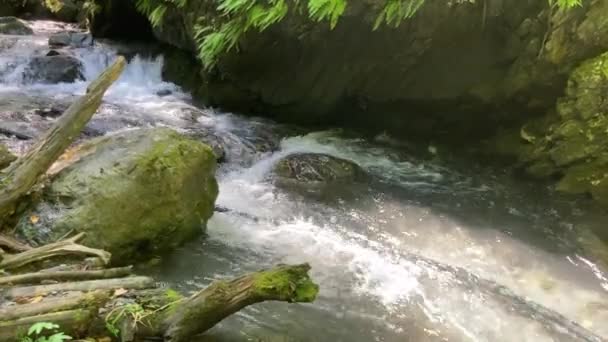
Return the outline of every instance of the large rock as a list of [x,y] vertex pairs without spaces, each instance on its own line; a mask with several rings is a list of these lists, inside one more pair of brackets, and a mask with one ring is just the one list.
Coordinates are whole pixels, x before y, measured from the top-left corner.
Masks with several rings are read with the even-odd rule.
[[218,190],[215,174],[216,162],[212,151],[208,146],[189,139],[168,128],[135,130],[95,139],[66,154],[68,166],[61,170],[43,195],[43,200],[18,225],[18,232],[30,241],[37,243],[45,243],[56,239],[71,231],[87,233],[85,244],[105,249],[113,253],[114,263],[123,264],[171,250],[202,232],[207,221],[212,215]]
[[49,45],[54,48],[57,47],[63,47],[67,46],[76,48],[80,48],[89,47],[93,45],[93,38],[91,34],[83,32],[62,32],[60,33],[54,34],[49,37]]
[[0,17],[0,34],[15,35],[29,35],[33,34],[33,30],[20,20],[14,17]]
[[24,73],[24,80],[31,83],[35,82],[50,83],[70,83],[79,80],[84,80],[82,72],[83,67],[80,61],[74,57],[65,55],[56,55],[52,56],[37,56],[32,58]]

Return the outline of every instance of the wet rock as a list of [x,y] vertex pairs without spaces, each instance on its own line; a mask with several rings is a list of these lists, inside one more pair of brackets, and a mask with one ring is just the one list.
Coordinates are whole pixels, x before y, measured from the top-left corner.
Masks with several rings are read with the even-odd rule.
[[27,82],[60,83],[70,83],[79,80],[84,80],[84,77],[82,73],[82,65],[80,61],[72,56],[59,55],[57,56],[39,56],[32,58],[24,73],[24,78]]
[[51,107],[49,108],[44,108],[38,109],[34,111],[34,114],[44,117],[56,118],[57,117],[61,116],[63,112],[63,110],[56,108]]
[[605,100],[605,92],[608,87],[608,53],[604,53],[583,63],[570,74],[564,96],[559,99],[555,110],[542,119],[532,120],[521,128],[521,144],[527,146],[518,150],[520,160],[526,167],[526,172],[534,177],[543,178],[559,175],[561,178],[556,187],[558,191],[574,194],[590,194],[594,199],[608,207],[608,133],[608,104]]
[[10,121],[4,120],[0,122],[0,134],[10,137],[13,136],[20,140],[28,140],[32,139],[37,136],[40,132],[33,128],[29,123],[25,122],[15,121]]
[[[207,221],[212,215],[218,190],[215,174],[216,163],[210,147],[187,138],[169,128],[135,130],[94,139],[81,145],[63,157],[52,172],[58,172],[50,186],[45,189],[42,200],[18,225],[17,231],[31,243],[44,243],[56,239],[70,231],[87,232],[86,245],[111,251],[115,264],[132,263],[134,259],[148,258],[157,254],[171,250],[202,232]],[[34,223],[28,218],[35,214],[39,219]]]
[[75,48],[80,48],[89,47],[93,45],[93,38],[91,34],[82,32],[62,32],[50,36],[49,41],[49,46],[54,47],[63,47],[67,46]]
[[50,50],[46,55],[47,57],[48,55],[48,57],[61,55],[61,53],[55,50]]
[[167,96],[172,94],[172,91],[167,89],[163,90],[161,90],[156,93],[159,96],[164,97],[162,96]]
[[6,146],[0,143],[0,170],[5,168],[10,165],[13,161],[17,159],[16,156],[11,153],[6,147]]
[[366,173],[358,165],[353,162],[343,159],[323,154],[311,153],[301,153],[288,156],[278,162],[273,171],[276,176],[283,181],[291,181],[307,185],[318,184],[345,183],[351,183],[359,181],[365,178]]
[[195,132],[191,132],[187,134],[191,138],[202,142],[210,146],[217,161],[218,162],[224,162],[226,158],[226,152],[225,141],[221,137],[214,133],[210,131],[197,131]]
[[33,34],[33,30],[29,27],[23,22],[15,17],[0,17],[0,34],[15,35],[29,35]]

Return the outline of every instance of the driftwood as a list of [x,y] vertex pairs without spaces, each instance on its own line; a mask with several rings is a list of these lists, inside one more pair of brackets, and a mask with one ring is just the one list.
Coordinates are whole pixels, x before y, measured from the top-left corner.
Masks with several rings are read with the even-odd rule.
[[31,247],[20,242],[16,240],[11,237],[1,234],[0,235],[0,247],[3,247],[9,250],[15,251],[18,252],[23,252],[31,249]]
[[45,280],[62,281],[90,280],[97,279],[102,279],[117,278],[127,276],[132,273],[132,267],[123,267],[107,269],[86,271],[71,271],[39,272],[0,277],[0,285],[6,285],[27,284],[38,283]]
[[15,287],[4,290],[0,295],[6,298],[31,297],[39,296],[62,291],[83,291],[106,290],[122,288],[123,289],[144,289],[154,287],[154,281],[152,278],[140,276],[133,277],[109,279],[62,283],[47,285],[43,285],[20,287]]
[[5,321],[17,320],[21,318],[69,310],[86,307],[92,304],[101,304],[106,302],[110,297],[108,291],[96,291],[88,293],[74,293],[66,296],[55,298],[45,299],[40,302],[9,307],[4,309],[0,309],[0,322]]
[[97,110],[101,104],[103,96],[108,88],[117,80],[126,64],[124,57],[119,57],[115,63],[104,71],[96,80],[91,83],[87,89],[87,93],[71,105],[57,121],[29,151],[3,171],[3,175],[0,179],[0,224],[5,223],[14,212],[19,201],[26,196],[38,180],[64,151],[79,135],[81,131]]
[[0,269],[15,269],[31,263],[59,256],[68,255],[91,255],[99,257],[106,265],[110,262],[111,254],[102,250],[90,248],[76,243],[76,242],[84,237],[84,233],[80,233],[74,237],[54,243],[37,248],[32,249],[18,254],[10,255],[5,255],[3,260],[0,263]]

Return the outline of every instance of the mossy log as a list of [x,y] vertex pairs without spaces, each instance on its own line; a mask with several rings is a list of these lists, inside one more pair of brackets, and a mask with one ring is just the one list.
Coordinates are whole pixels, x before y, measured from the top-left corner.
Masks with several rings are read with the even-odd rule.
[[161,324],[164,341],[169,342],[180,342],[189,341],[192,337],[208,330],[225,318],[250,305],[265,301],[283,301],[291,303],[314,301],[318,292],[318,286],[310,279],[308,272],[311,267],[307,264],[293,266],[283,265],[275,268],[246,275],[230,281],[218,281],[193,296],[178,303],[171,305],[165,312],[166,317]]
[[126,64],[126,60],[120,56],[115,63],[109,67],[94,81],[90,84],[85,95],[72,104],[58,120],[32,148],[23,156],[11,164],[0,176],[0,227],[6,224],[11,216],[15,213],[17,205],[21,199],[29,193],[38,180],[49,168],[64,151],[77,137],[99,107],[106,90],[118,79]]
[[[119,331],[121,341],[126,342],[142,341],[151,339],[175,342],[189,341],[195,336],[205,332],[227,317],[250,305],[265,301],[284,301],[290,303],[305,303],[314,301],[318,292],[318,287],[307,274],[311,267],[307,264],[300,265],[281,265],[271,269],[252,273],[227,281],[216,281],[206,288],[190,297],[184,297],[170,289],[153,289],[151,278],[139,277],[58,284],[25,288],[13,288],[2,294],[3,298],[35,298],[51,292],[55,294],[37,303],[18,305],[0,311],[0,341],[16,341],[26,328],[37,322],[52,322],[60,325],[62,330],[79,337],[94,336],[107,336],[110,332],[105,329],[110,325]],[[83,292],[71,293],[68,291],[94,291],[89,293]],[[121,289],[117,294],[114,289]]]

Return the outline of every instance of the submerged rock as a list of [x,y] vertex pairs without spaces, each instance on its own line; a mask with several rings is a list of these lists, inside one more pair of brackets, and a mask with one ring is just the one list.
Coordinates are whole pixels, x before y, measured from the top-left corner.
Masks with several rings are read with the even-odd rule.
[[0,34],[17,35],[29,35],[33,34],[33,30],[23,22],[15,17],[0,17]]
[[114,263],[124,264],[133,262],[133,258],[146,258],[172,249],[203,232],[207,220],[211,217],[218,191],[215,175],[216,162],[211,149],[205,145],[187,138],[168,128],[134,130],[95,139],[85,143],[64,156],[58,165],[67,164],[56,176],[50,186],[45,190],[42,201],[18,223],[18,232],[30,242],[40,244],[55,240],[71,231],[87,233],[85,244],[93,247],[106,249],[112,253]]
[[24,79],[28,82],[59,83],[70,83],[79,80],[85,80],[81,70],[83,67],[80,61],[74,57],[63,55],[56,55],[54,56],[39,56],[32,58],[24,73]]
[[313,153],[297,153],[289,156],[279,161],[276,165],[273,170],[274,175],[282,182],[295,183],[310,186],[317,184],[348,183],[356,182],[365,179],[366,174],[358,165],[351,161],[323,154]]
[[93,38],[91,34],[82,32],[63,32],[54,34],[49,37],[49,46],[54,47],[63,47],[67,46],[75,48],[80,48],[89,47],[93,45]]

